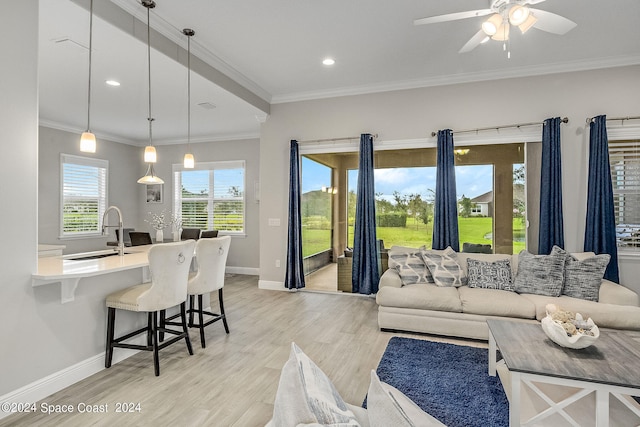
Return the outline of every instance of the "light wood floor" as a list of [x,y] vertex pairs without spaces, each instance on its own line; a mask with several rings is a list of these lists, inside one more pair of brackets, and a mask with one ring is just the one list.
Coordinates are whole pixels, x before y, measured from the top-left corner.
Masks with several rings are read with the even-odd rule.
[[331,263],[309,274],[305,278],[305,289],[309,290],[313,290],[333,292],[338,292],[337,285],[337,263]]
[[[61,391],[41,401],[53,405],[108,405],[108,413],[98,414],[81,413],[46,415],[41,413],[13,415],[0,420],[0,426],[144,426],[264,426],[270,418],[281,369],[288,357],[291,342],[295,341],[332,380],[345,401],[357,405],[361,404],[367,392],[370,370],[376,368],[390,338],[399,334],[380,332],[377,326],[377,307],[373,298],[360,296],[309,292],[288,292],[261,290],[257,287],[257,276],[235,276],[226,278],[225,303],[231,333],[226,335],[220,322],[206,328],[207,349],[201,349],[196,329],[190,333],[195,355],[189,356],[184,345],[177,343],[160,352],[161,376],[154,377],[150,352],[142,352]],[[140,413],[114,413],[118,402],[140,403]],[[446,341],[486,347],[486,343],[440,339]],[[406,335],[422,339],[436,339],[432,337]]]

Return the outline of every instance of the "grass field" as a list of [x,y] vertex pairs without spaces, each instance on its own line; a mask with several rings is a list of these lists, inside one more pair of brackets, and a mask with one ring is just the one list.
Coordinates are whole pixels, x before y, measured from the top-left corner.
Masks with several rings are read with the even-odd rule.
[[[425,245],[430,249],[432,238],[432,224],[417,224],[408,218],[408,224],[406,228],[392,227],[379,227],[377,231],[377,238],[383,240],[386,248],[396,245],[414,247]],[[491,236],[492,228],[492,218],[472,217],[468,218],[459,218],[459,230],[460,242],[468,242],[484,244],[492,244]],[[323,251],[331,247],[331,230],[316,230],[303,228],[303,253],[304,257]],[[514,253],[518,253],[525,248],[524,236],[525,230],[519,217],[513,219],[514,240]],[[349,226],[349,246],[353,246],[353,226]]]

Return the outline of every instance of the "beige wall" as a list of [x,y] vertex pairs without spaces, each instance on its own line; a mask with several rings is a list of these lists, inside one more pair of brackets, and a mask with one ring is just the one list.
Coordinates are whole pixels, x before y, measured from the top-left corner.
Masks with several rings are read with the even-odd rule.
[[[377,133],[382,141],[426,138],[433,131],[446,128],[463,129],[517,123],[538,121],[557,116],[568,116],[571,123],[562,126],[563,182],[566,249],[573,251],[582,250],[586,207],[586,183],[588,155],[588,130],[585,126],[585,118],[600,114],[615,116],[637,115],[640,105],[640,65],[610,69],[446,86],[273,105],[268,120],[262,126],[261,135],[260,182],[269,184],[272,193],[261,203],[260,222],[261,227],[260,250],[261,283],[272,285],[283,282],[286,256],[289,139],[301,140],[353,136],[364,132]],[[268,218],[281,218],[281,227],[268,226]],[[622,269],[637,269],[636,278],[640,271],[636,264],[621,262]],[[276,260],[281,260],[281,268],[276,267]]]

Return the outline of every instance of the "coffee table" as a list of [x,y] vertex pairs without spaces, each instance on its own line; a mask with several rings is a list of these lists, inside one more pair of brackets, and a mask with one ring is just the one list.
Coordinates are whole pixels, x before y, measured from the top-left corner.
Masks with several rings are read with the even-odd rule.
[[[550,340],[543,331],[540,324],[513,321],[489,319],[487,323],[489,328],[489,375],[496,376],[497,350],[499,350],[510,376],[511,393],[510,406],[510,426],[531,425],[546,425],[543,420],[552,415],[558,414],[567,421],[568,425],[581,426],[566,410],[568,406],[595,392],[595,408],[583,408],[592,411],[596,426],[609,426],[610,417],[609,410],[610,399],[614,397],[640,419],[640,408],[626,396],[640,396],[640,332],[601,329],[599,339],[591,346],[584,349],[576,350],[561,347]],[[522,387],[526,387],[547,403],[547,408],[525,421],[521,421]],[[552,384],[579,389],[576,393],[557,402],[547,395],[535,383]]]

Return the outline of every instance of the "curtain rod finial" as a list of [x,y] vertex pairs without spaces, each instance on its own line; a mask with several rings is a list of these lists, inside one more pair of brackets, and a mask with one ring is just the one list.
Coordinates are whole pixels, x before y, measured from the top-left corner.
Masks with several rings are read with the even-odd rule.
[[563,117],[565,118],[562,118],[561,122],[566,124],[566,123],[570,122],[569,121],[568,117]]

